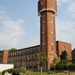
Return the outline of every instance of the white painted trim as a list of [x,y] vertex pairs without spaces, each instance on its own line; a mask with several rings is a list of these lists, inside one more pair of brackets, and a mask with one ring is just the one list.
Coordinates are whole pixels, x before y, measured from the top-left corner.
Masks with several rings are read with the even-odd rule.
[[54,16],[58,15],[57,14],[57,12],[53,9],[49,8],[45,8],[41,10],[40,10],[38,14],[40,16],[41,16],[41,12],[47,11],[51,11],[54,12]]

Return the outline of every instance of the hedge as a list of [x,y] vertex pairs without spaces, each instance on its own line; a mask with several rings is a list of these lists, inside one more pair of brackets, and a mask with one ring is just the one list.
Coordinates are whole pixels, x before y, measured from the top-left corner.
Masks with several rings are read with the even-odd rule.
[[7,72],[13,75],[20,75],[20,73],[25,73],[25,69],[23,68],[11,68],[13,69],[8,69],[3,71],[2,74],[2,75],[6,74],[4,73]]

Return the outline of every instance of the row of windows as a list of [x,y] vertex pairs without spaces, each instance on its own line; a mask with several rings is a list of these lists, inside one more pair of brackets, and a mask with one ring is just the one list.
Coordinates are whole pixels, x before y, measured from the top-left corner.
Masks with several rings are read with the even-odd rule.
[[13,52],[9,53],[9,56],[19,55],[24,54],[36,52],[39,52],[40,51],[40,47],[35,47],[37,48],[33,48],[24,50]]
[[0,63],[2,63],[2,58],[0,58]]
[[21,62],[13,63],[16,64],[14,65],[18,67],[21,66],[35,66],[35,62],[32,61],[28,62],[30,61],[24,62],[25,61]]
[[0,56],[4,55],[2,54],[4,53],[0,53]]
[[35,55],[31,55],[33,54],[29,55],[25,56],[27,55],[24,56],[14,57],[8,59],[9,63],[11,61],[18,61],[23,60],[21,61],[26,60],[30,60],[35,59]]

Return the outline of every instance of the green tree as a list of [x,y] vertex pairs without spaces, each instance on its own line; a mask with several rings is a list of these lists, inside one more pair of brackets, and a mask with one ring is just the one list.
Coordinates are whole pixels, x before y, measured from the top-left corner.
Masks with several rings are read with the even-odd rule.
[[62,60],[64,60],[68,59],[68,55],[66,51],[63,51],[62,54]]
[[68,70],[68,67],[72,64],[69,60],[65,59],[67,60],[62,60],[56,64],[56,69],[61,70],[65,69]]
[[68,67],[72,64],[69,60],[66,60],[65,67],[66,65],[67,69],[68,71]]
[[17,50],[16,48],[12,48],[7,51],[11,52]]
[[63,60],[62,60],[56,64],[56,69],[59,70],[63,70],[63,69],[65,65],[64,66],[65,61]]
[[52,63],[54,67],[54,70],[56,70],[56,65],[58,61],[58,59],[57,55],[54,55],[53,63]]
[[38,72],[39,70],[39,66],[40,68],[41,72],[40,70],[41,74],[42,75],[42,63],[48,60],[47,59],[47,58],[44,52],[38,52],[40,53],[35,53],[36,59],[37,62],[36,62],[38,66]]

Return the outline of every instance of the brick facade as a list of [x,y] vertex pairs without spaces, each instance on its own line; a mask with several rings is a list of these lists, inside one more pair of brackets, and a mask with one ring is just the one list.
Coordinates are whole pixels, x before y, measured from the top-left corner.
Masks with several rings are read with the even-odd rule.
[[2,50],[4,51],[0,51],[0,63],[7,63],[8,59],[8,51],[6,50]]
[[[7,50],[1,51],[0,52],[0,63],[3,63],[14,64],[15,67],[23,67],[21,66],[25,67],[27,67],[25,68],[30,70],[31,69],[37,69],[37,66],[35,54],[36,53],[40,52],[40,45],[36,45],[38,46],[34,46],[26,48],[20,49],[10,52],[6,51]],[[66,52],[67,52],[69,56],[69,60],[71,60],[71,55],[70,57],[71,54],[71,44],[69,43],[58,41],[56,41],[56,53],[59,59],[61,60],[60,57],[61,56],[63,51],[66,50]],[[45,63],[43,66],[43,70],[47,69],[47,67]],[[75,49],[73,52],[72,50],[72,54],[75,54]],[[74,55],[73,56],[73,61],[74,59]],[[50,62],[52,61],[50,60],[49,60]],[[51,64],[52,64],[52,63],[51,62]]]
[[48,57],[47,68],[50,69],[50,66],[53,61],[54,56],[56,53],[56,37],[55,24],[55,16],[57,11],[57,7],[56,9],[57,5],[56,7],[57,3],[56,0],[52,1],[53,0],[39,0],[38,3],[38,13],[40,17],[40,45],[41,49],[40,47],[41,51],[44,51],[45,52],[47,57]]
[[67,56],[68,59],[71,60],[72,60],[71,54],[72,50],[71,45],[70,43],[60,41],[56,41],[56,48],[57,52],[56,50],[57,54],[58,58],[59,56],[59,60],[62,60],[62,53],[65,52],[66,52]]
[[26,48],[20,49],[15,51],[9,52],[8,59],[8,63],[11,64],[11,63],[14,64],[15,67],[22,67],[22,66],[27,68],[25,69],[29,69],[36,68],[36,60],[35,53],[41,52],[40,51],[40,45],[36,45],[38,46],[34,46]]

